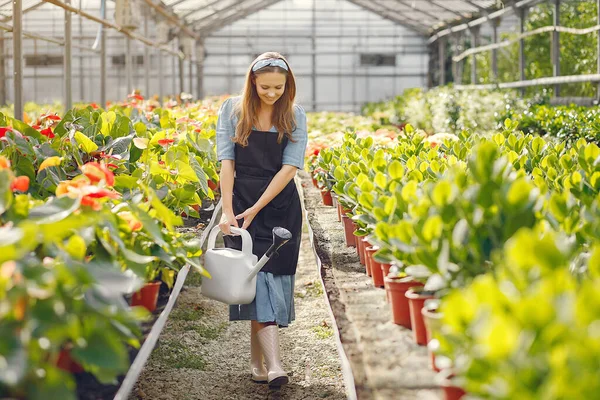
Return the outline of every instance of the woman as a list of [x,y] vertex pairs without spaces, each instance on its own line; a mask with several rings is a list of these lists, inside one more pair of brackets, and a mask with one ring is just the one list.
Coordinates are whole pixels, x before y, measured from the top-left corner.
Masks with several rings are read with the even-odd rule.
[[274,388],[288,383],[289,379],[282,366],[279,350],[278,327],[287,327],[294,318],[294,281],[299,252],[302,227],[302,211],[300,201],[293,178],[297,170],[303,168],[307,139],[306,116],[302,107],[294,104],[296,91],[294,75],[286,60],[279,53],[269,52],[261,55],[253,61],[247,73],[244,91],[240,97],[227,99],[220,108],[217,126],[217,148],[218,158],[221,163],[221,192],[223,203],[223,217],[220,227],[224,234],[225,246],[241,250],[241,238],[231,235],[230,226],[240,227],[248,230],[253,240],[253,252],[260,259],[272,242],[272,229],[276,226],[285,227],[294,237],[272,257],[258,274],[256,296],[252,304],[230,306],[230,320],[251,320],[251,369],[252,379],[257,382],[266,382]]

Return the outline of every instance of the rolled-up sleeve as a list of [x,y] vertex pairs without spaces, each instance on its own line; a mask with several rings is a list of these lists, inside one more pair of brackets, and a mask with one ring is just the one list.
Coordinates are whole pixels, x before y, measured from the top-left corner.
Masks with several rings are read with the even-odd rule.
[[307,120],[305,111],[300,105],[295,105],[296,128],[292,133],[293,142],[289,140],[283,152],[283,157],[282,164],[291,165],[301,169],[304,167],[304,158],[308,141],[307,126]]
[[217,152],[218,161],[227,160],[235,160],[234,144],[230,139],[235,136],[235,129],[232,117],[232,99],[230,98],[223,102],[218,113],[218,118],[216,130]]

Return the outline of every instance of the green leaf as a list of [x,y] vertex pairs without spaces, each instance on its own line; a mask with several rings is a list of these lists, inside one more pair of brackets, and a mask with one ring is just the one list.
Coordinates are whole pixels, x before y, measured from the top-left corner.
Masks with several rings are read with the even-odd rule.
[[110,111],[101,114],[102,126],[100,132],[105,136],[109,136],[111,132],[113,125],[116,120],[116,114],[114,111]]
[[436,206],[440,207],[450,203],[452,195],[452,186],[450,182],[446,181],[439,181],[436,185],[433,191],[432,198],[433,201]]
[[402,164],[397,160],[393,160],[388,167],[388,173],[392,180],[393,179],[401,179],[404,175],[404,168]]
[[77,235],[72,235],[69,239],[65,246],[65,251],[75,259],[79,260],[83,260],[86,254],[87,247],[85,241],[81,236]]
[[156,193],[153,189],[148,187],[144,187],[149,200],[156,213],[156,215],[166,226],[168,230],[172,232],[174,230],[174,226],[182,225],[182,221],[181,217],[177,216],[161,202]]
[[81,132],[80,131],[76,131],[74,135],[74,137],[79,146],[85,153],[89,154],[94,151],[98,150],[98,145],[96,144],[90,139]]
[[540,154],[543,150],[546,144],[545,140],[540,137],[537,137],[532,140],[531,147],[533,151],[534,155],[536,155]]
[[373,203],[374,199],[373,195],[369,192],[364,192],[360,194],[359,200],[360,204],[367,210],[369,210],[373,208]]
[[138,187],[138,179],[135,177],[128,175],[119,175],[115,177],[115,188],[120,188],[133,189]]
[[588,262],[588,269],[590,273],[591,276],[596,279],[600,278],[600,244],[597,244],[593,250],[592,250],[590,258]]
[[336,180],[341,181],[345,179],[345,171],[342,167],[338,166],[337,166],[334,171],[334,176]]
[[443,221],[439,215],[435,215],[428,218],[425,222],[422,233],[423,237],[425,241],[430,242],[440,237],[442,233],[443,225]]
[[143,137],[146,133],[147,132],[147,128],[145,124],[142,122],[136,122],[134,125],[134,129],[136,132],[137,136]]
[[133,141],[134,146],[138,148],[139,149],[145,149],[148,147],[149,141],[147,138],[141,138],[137,137],[139,138],[134,138]]
[[75,359],[85,365],[95,366],[94,367],[111,371],[117,372],[127,370],[129,363],[127,351],[124,345],[120,343],[114,335],[108,332],[99,330],[94,330],[90,337],[86,341],[86,347],[77,347],[72,350],[72,354]]
[[381,189],[385,189],[387,185],[387,176],[380,172],[377,172],[377,173],[374,180],[375,184],[381,188]]
[[190,165],[178,160],[176,161],[177,173],[177,180],[179,183],[182,178],[184,182],[188,181],[195,182],[199,182],[199,179],[195,172]]
[[26,123],[16,119],[12,117],[12,124],[13,128],[14,128],[25,136],[33,137],[41,141],[47,141],[48,139],[39,132],[31,127]]
[[0,170],[0,216],[12,205],[13,195],[11,189],[10,190],[11,175],[9,170]]
[[57,198],[51,198],[49,201],[42,205],[31,209],[29,214],[29,218],[35,221],[39,224],[50,224],[55,223],[64,219],[70,215],[80,207],[80,199],[78,198],[73,199],[67,196]]

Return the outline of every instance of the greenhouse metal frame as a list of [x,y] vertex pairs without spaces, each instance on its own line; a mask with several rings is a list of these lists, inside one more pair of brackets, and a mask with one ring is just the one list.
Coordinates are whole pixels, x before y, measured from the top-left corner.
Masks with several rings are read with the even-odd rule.
[[[447,57],[446,41],[458,41],[463,34],[471,37],[472,48],[451,56],[456,88],[462,89],[523,88],[528,86],[554,85],[555,97],[560,97],[560,84],[575,82],[600,82],[600,58],[596,74],[571,76],[561,76],[559,47],[560,33],[581,34],[596,32],[600,37],[600,13],[597,26],[577,30],[558,25],[560,0],[431,0],[346,0],[351,3],[394,23],[405,27],[427,39],[429,62],[427,77],[429,87],[446,84],[448,80],[444,61]],[[148,59],[151,47],[172,58],[176,71],[177,90],[182,93],[186,87],[185,72],[187,62],[188,88],[199,97],[204,96],[204,41],[216,31],[282,1],[280,0],[167,0],[162,2],[153,0],[140,0],[137,7],[143,10],[143,24],[142,33],[120,26],[106,18],[106,8],[101,9],[100,17],[72,4],[70,0],[45,0],[38,2],[23,0],[13,0],[0,5],[0,10],[6,13],[8,4],[12,3],[11,13],[0,21],[0,49],[4,55],[5,32],[12,32],[12,46],[14,66],[12,73],[16,117],[23,114],[23,37],[64,46],[64,104],[68,109],[73,104],[72,93],[72,48],[98,56],[100,63],[100,100],[103,105],[106,101],[107,70],[106,55],[106,29],[115,30],[124,36],[126,45],[125,74],[128,91],[132,90],[133,62],[130,49],[133,40],[144,45],[144,59]],[[462,84],[460,72],[468,57],[481,52],[492,52],[492,72],[497,79],[497,49],[518,41],[520,48],[519,66],[521,71],[521,81],[478,85],[475,57],[471,57],[471,84]],[[552,32],[552,53],[553,77],[525,81],[524,69],[526,61],[522,43],[529,35]],[[23,15],[36,10],[47,3],[64,10],[64,38],[51,37],[23,30]],[[527,8],[543,2],[553,3],[555,12],[554,25],[534,32],[524,32],[524,19]],[[99,47],[93,48],[74,42],[72,19],[73,13],[103,27]],[[498,27],[500,19],[509,14],[515,14],[520,22],[520,34],[515,40],[498,43]],[[177,44],[172,47],[149,37],[149,25],[154,21],[163,21],[176,30]],[[314,47],[309,51],[312,58],[311,76],[313,109],[316,103],[316,59],[319,53],[314,45],[316,34],[314,29],[304,35],[311,38]],[[494,42],[480,46],[480,28],[490,25]],[[158,75],[159,95],[163,95],[162,57],[159,57]],[[149,87],[150,65],[144,61],[144,78],[146,93],[150,92]],[[6,80],[2,79],[0,90],[0,103],[6,103]],[[0,66],[0,75],[7,76],[4,59]],[[315,21],[316,1],[313,1],[312,16]]]

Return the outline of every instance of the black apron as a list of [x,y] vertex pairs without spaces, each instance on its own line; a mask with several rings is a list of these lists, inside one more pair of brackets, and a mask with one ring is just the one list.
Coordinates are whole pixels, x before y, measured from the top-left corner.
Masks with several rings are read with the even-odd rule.
[[[266,206],[257,214],[247,229],[253,239],[253,253],[260,259],[266,252],[273,242],[272,233],[273,228],[278,226],[288,229],[292,234],[292,239],[279,249],[278,254],[272,256],[261,270],[276,275],[295,275],[299,254],[302,229],[302,210],[300,200],[294,180],[291,180],[281,192]],[[283,152],[288,142],[288,138],[284,136],[281,144],[277,143],[278,133],[253,130],[248,139],[248,146],[243,147],[235,143],[235,173],[232,203],[234,215],[239,215],[255,204],[265,191],[273,178],[282,169]],[[226,235],[224,239],[225,247],[241,250],[241,237]],[[237,225],[242,226],[242,218]]]

